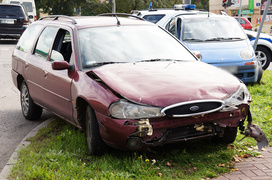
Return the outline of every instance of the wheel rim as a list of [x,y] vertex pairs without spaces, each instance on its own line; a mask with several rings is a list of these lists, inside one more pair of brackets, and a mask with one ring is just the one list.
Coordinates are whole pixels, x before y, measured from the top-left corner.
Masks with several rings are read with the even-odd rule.
[[21,102],[22,110],[25,116],[27,116],[29,108],[29,93],[27,88],[26,85],[23,85],[21,92]]
[[264,67],[264,65],[265,65],[267,61],[267,57],[265,53],[261,51],[257,51],[255,52],[257,60],[260,62],[262,67]]

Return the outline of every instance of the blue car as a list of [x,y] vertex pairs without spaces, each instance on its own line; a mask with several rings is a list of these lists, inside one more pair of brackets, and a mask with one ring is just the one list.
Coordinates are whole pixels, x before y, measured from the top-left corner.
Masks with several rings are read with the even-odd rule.
[[172,18],[171,20],[165,28],[174,35],[188,47],[192,51],[199,51],[201,55],[201,61],[218,67],[228,71],[240,79],[245,83],[259,83],[262,76],[262,69],[261,64],[257,60],[253,49],[248,38],[247,37],[242,28],[234,18],[228,16],[209,14],[203,15],[183,15]]

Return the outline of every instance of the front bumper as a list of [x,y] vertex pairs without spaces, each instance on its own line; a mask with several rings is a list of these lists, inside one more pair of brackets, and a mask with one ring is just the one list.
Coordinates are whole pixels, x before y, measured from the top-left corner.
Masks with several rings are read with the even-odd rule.
[[199,116],[193,117],[175,118],[167,117],[154,119],[136,120],[126,120],[114,119],[98,113],[96,114],[100,127],[100,133],[102,138],[108,145],[116,148],[123,149],[145,150],[148,148],[166,144],[171,143],[207,137],[216,135],[222,133],[222,129],[228,127],[237,127],[246,119],[249,105],[240,105],[238,109],[236,110],[225,112],[217,112],[208,114],[204,114]]
[[229,63],[223,64],[210,64],[213,65],[229,72],[241,80],[245,83],[253,83],[257,82],[260,71],[259,73],[259,65],[256,64],[258,63],[254,61],[252,65],[249,61],[248,63],[249,63],[248,65],[245,65],[246,62]]

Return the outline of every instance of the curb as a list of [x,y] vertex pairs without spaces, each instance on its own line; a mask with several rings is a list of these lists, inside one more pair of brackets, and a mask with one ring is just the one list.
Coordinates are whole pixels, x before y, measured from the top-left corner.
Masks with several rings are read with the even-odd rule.
[[21,142],[17,147],[13,154],[11,156],[9,160],[6,164],[2,171],[1,170],[0,176],[0,180],[8,180],[8,177],[13,166],[17,161],[18,154],[16,153],[21,149],[27,147],[30,143],[30,142],[26,140],[29,138],[34,137],[39,130],[40,129],[47,126],[50,122],[54,120],[55,118],[52,117],[42,123],[32,130]]

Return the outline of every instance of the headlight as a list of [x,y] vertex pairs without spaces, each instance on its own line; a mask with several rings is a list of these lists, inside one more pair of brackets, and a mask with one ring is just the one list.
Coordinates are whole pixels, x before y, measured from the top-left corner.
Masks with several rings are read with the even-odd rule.
[[226,107],[237,106],[244,103],[248,103],[248,101],[251,101],[251,98],[247,88],[245,84],[241,83],[240,87],[237,92],[234,93],[229,96],[225,99],[223,100],[225,103]]
[[240,53],[241,58],[244,59],[248,59],[246,60],[253,58],[254,55],[253,51],[252,51],[248,49],[246,50],[242,50]]
[[149,106],[145,106],[131,103],[124,100],[122,100],[114,103],[110,106],[109,110],[112,116],[116,118],[123,119],[137,119],[146,118],[159,117],[164,116],[161,112],[161,108]]

